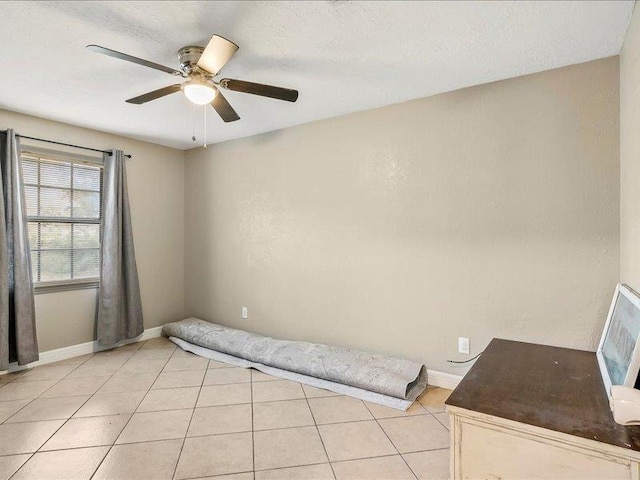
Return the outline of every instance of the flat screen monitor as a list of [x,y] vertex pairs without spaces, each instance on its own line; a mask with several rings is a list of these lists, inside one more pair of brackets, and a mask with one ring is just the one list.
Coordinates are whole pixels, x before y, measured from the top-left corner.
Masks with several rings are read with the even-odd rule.
[[618,284],[616,288],[604,329],[596,354],[604,385],[608,396],[611,397],[611,385],[622,385],[635,388],[640,366],[640,351],[638,340],[640,333],[640,297],[627,286]]

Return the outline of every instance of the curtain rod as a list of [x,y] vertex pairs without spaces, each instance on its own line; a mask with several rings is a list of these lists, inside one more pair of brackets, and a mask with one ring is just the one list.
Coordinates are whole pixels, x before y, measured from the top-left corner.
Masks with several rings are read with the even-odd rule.
[[[22,138],[27,139],[44,142],[48,143],[82,149],[90,151],[105,153],[110,156],[113,154],[109,151],[108,151],[81,146],[60,142],[44,139],[17,134],[16,135]],[[131,158],[131,155],[125,154],[124,156],[127,158]],[[6,133],[8,130],[2,130],[1,133]]]

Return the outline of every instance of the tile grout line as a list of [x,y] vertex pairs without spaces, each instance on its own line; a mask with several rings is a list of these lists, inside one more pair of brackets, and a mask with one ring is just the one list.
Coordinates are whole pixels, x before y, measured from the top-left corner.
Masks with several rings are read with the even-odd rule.
[[[430,412],[429,413],[445,428],[446,428],[447,431],[449,431],[450,426],[446,425],[441,421],[439,419],[436,415]],[[438,412],[438,414],[445,413],[447,412]]]
[[[198,384],[188,386],[172,387],[159,389],[133,390],[135,391],[148,393],[152,391],[155,392],[166,390],[174,390],[199,388]],[[336,422],[329,422],[318,424],[320,426],[356,423],[375,420],[375,418],[350,420]],[[141,410],[132,413],[150,413],[180,410],[187,410],[192,407],[181,407],[177,408],[163,408],[151,410]],[[431,416],[438,420],[435,415],[426,410],[424,414],[406,416],[402,415],[380,418],[380,420],[389,420],[403,418],[426,416]],[[251,405],[251,402],[234,403],[214,405],[206,405],[198,408],[212,408],[241,405]],[[305,398],[291,398],[293,399],[261,401],[253,403],[265,404],[305,400]],[[107,414],[88,415],[80,417],[71,417],[76,419],[123,415],[127,413],[111,413]],[[55,418],[57,419],[35,420],[30,420],[19,422],[11,422],[6,424],[20,424],[47,421],[63,420],[66,418]],[[255,431],[270,431],[288,429],[301,427],[306,425],[281,427],[261,429]],[[85,395],[73,395],[73,396],[53,397],[48,398],[70,398],[74,396],[83,396]],[[223,386],[233,385],[245,385],[247,382],[232,384],[226,384]],[[111,394],[124,393],[126,392],[108,392],[104,394]],[[314,400],[318,398],[330,398],[328,397],[311,397],[310,400]],[[447,426],[438,421],[438,423],[448,430]],[[202,387],[209,386],[221,386],[223,385],[202,385]],[[92,396],[104,392],[97,391],[95,394],[89,395]],[[205,436],[209,435],[194,435],[194,437]],[[247,433],[251,430],[247,430],[239,433]],[[436,449],[431,449],[422,451],[438,450]],[[208,434],[211,435],[220,435],[218,434]],[[127,442],[130,443],[138,443],[136,442]]]
[[[41,394],[34,398],[30,399],[17,399],[12,401],[29,400],[25,405],[12,414],[12,415],[2,422],[0,424],[6,424],[10,419],[21,411],[36,400],[42,397],[45,393],[70,375],[92,357],[91,357],[82,362],[78,364],[66,375],[61,378],[56,380],[55,383],[48,388],[44,390]],[[17,380],[17,378],[6,383],[3,387]],[[20,383],[31,383],[29,382],[17,382]],[[22,422],[14,422],[17,423],[24,423]],[[52,398],[58,398],[57,396]]]
[[[204,373],[201,380],[198,392],[194,405],[193,405],[191,414],[184,436],[182,440],[181,448],[176,460],[176,464],[173,472],[172,479],[176,478],[178,468],[190,428],[201,393],[208,369],[209,361],[207,361],[207,368],[204,369]],[[176,351],[178,350],[176,347]]]
[[277,470],[285,470],[305,467],[321,465],[326,465],[330,463],[328,462],[323,461],[321,462],[310,463],[306,463],[299,465],[288,466],[278,467],[272,467],[264,469],[257,470],[255,473],[263,472],[267,472]]
[[218,480],[218,478],[224,479],[225,477],[229,478],[238,475],[246,474],[250,473],[253,474],[254,472],[247,470],[246,471],[242,471],[240,472],[223,474],[219,476],[217,475],[213,477],[204,477],[200,476],[194,477],[186,477],[180,480],[204,480],[212,478],[216,480]]
[[[255,472],[262,472],[274,470],[284,470],[294,468],[319,465],[325,465],[330,462],[305,463],[300,465],[280,467],[272,467],[265,469],[258,470]],[[385,458],[399,456],[396,454],[387,454],[383,455],[371,456],[353,459],[336,461],[331,463],[345,463],[363,460],[367,460],[379,458]],[[88,447],[76,447],[65,449],[58,449],[47,451],[45,452],[62,452],[70,450],[78,450],[92,448],[108,447],[110,445],[99,445]],[[179,438],[175,438],[173,439],[168,439],[148,440],[140,442],[135,442],[119,445],[133,445],[141,443],[156,443],[165,442],[169,440],[179,440]],[[448,448],[438,448],[436,449],[407,452],[407,454],[433,452],[435,451],[448,450]],[[251,473],[247,469],[246,471],[224,474],[222,476],[233,475],[240,473]],[[26,453],[22,454],[18,454],[6,455],[8,456],[33,455],[33,453]],[[204,478],[200,476],[198,477],[188,477],[191,478]],[[190,438],[198,438],[196,437],[187,437]],[[245,434],[249,432],[241,432]],[[180,479],[184,480],[188,479]]]
[[[141,443],[149,443],[162,442],[170,440],[178,440],[182,437],[175,437],[173,438],[167,438],[129,442],[114,444],[105,443],[91,446],[83,446],[64,448],[58,448],[36,452],[14,453],[6,455],[0,455],[0,458],[24,455],[32,455],[35,453],[39,453],[56,452],[70,450],[78,450],[82,449],[114,446],[123,445],[133,445]],[[448,447],[438,447],[440,448],[424,449],[413,451],[409,451],[400,455],[429,452],[444,450],[448,450]],[[357,460],[391,456],[395,456],[398,454],[387,454],[346,460],[338,460],[333,463],[338,463]],[[227,435],[231,434],[250,433],[250,431],[246,431],[229,433],[225,434],[220,434],[189,436],[186,438],[201,438],[206,437]],[[293,468],[291,467],[273,467],[275,468],[262,469],[258,471],[286,468]],[[305,425],[307,426],[293,427],[288,427],[289,429],[298,428],[312,427],[315,425]],[[308,465],[324,464],[329,462],[317,462]],[[282,429],[276,429],[272,430],[264,430],[267,431],[271,431],[280,430]],[[127,414],[119,414],[122,415],[129,415]]]
[[[166,390],[191,389],[200,387],[197,385],[191,385],[189,386],[184,386],[160,388],[154,388],[132,391],[142,391],[147,392],[152,389],[154,392]],[[253,402],[261,404],[276,403],[288,401],[305,400],[305,397],[298,397],[296,398],[290,398],[279,400],[270,400],[257,402]],[[227,403],[216,405],[207,405],[197,408],[208,408],[221,406],[248,405],[252,402],[237,402],[238,403]],[[99,393],[107,394],[126,393],[124,392],[102,392],[98,391],[93,394],[84,394],[70,395],[58,397],[44,397],[47,398],[69,398],[75,396],[91,395],[92,396]],[[318,425],[331,425],[343,423],[351,423],[365,421],[370,421],[373,419],[363,419],[359,420],[352,420],[337,422],[329,422]],[[188,409],[190,407],[181,407],[179,408],[165,408],[154,410],[135,412],[139,413],[159,411],[180,410]],[[244,385],[250,382],[239,382],[239,383],[219,385],[201,385],[204,387],[212,387],[236,385]],[[75,417],[78,418],[90,418],[100,416],[114,416],[120,414],[108,414],[106,415],[89,415],[85,417]],[[405,418],[408,416],[402,415],[380,418],[383,420],[401,418]],[[28,423],[42,420],[31,420],[23,422],[10,422],[13,423]],[[313,400],[331,397],[310,397],[309,400]],[[425,416],[429,415],[433,416],[435,415],[425,410]],[[272,428],[264,430],[276,430],[281,428]],[[281,427],[284,428],[295,428],[293,427]],[[193,372],[198,370],[189,370]],[[20,399],[24,401],[29,399]],[[437,412],[441,414],[446,412]],[[421,416],[419,415],[410,415],[413,416]],[[114,375],[118,375],[118,371]]]
[[[369,408],[366,402],[363,401],[364,406],[371,415],[380,429],[384,434],[388,440],[409,470],[414,476],[416,480],[418,480],[418,476],[409,465],[400,452],[393,441],[391,439],[378,420],[373,412]],[[423,409],[422,405],[419,406]],[[401,417],[404,418],[406,417]]]
[[[133,417],[135,412],[131,413],[129,419],[125,423],[123,427],[110,445],[108,445],[108,449],[104,456],[100,461],[89,478],[92,479],[95,475],[113,448],[117,440],[122,433]],[[115,375],[119,372],[123,366],[136,354],[134,353],[127,361],[116,370],[109,380],[98,389],[92,396],[97,394],[102,387]],[[143,342],[140,346],[136,351],[137,352],[141,349],[146,342]],[[142,397],[141,402],[148,392],[148,389],[146,394]],[[83,418],[92,418],[90,417],[80,417]],[[157,380],[157,375],[155,380],[153,381]],[[152,383],[149,388],[151,387]]]
[[[328,464],[328,462],[318,462],[314,463],[307,463],[300,465],[280,467],[274,467],[266,469],[262,469],[255,472],[252,472],[248,470],[232,473],[222,474],[221,476],[207,477],[203,477],[199,476],[195,477],[188,477],[180,480],[200,480],[206,478],[230,477],[233,476],[246,473],[258,473],[285,470],[297,468],[308,467]],[[333,463],[347,463],[362,460],[369,460],[373,459],[394,457],[399,456],[396,454],[389,454],[348,460],[340,460]],[[438,449],[434,450],[426,450],[425,452],[429,451],[446,450],[444,449]],[[420,453],[418,452],[410,452],[413,453]]]
[[[78,450],[92,448],[108,447],[113,444],[106,443],[97,445],[63,448],[59,448],[48,450],[44,450],[40,452],[29,452],[4,455],[0,455],[0,458],[27,455],[32,455],[37,453],[60,452],[70,450]],[[127,445],[134,445],[142,443],[152,443],[163,442],[171,440],[180,440],[180,436],[173,438],[168,438],[130,442],[115,444],[112,446]],[[384,457],[397,456],[397,454],[387,454],[346,460],[339,460],[332,463],[339,463],[365,459],[370,459]],[[444,450],[448,450],[448,446],[443,448],[438,448],[406,452],[405,454],[423,453]],[[213,436],[230,435],[228,434],[215,434],[211,435],[199,435],[186,438],[200,438]],[[294,466],[292,467],[276,467],[258,470],[259,471],[274,470],[298,467]],[[329,463],[325,461],[308,464],[299,465],[299,466],[316,465]],[[291,428],[297,428],[314,427],[312,425],[297,427],[288,427]],[[244,433],[251,433],[248,431],[242,432],[233,432],[229,434]],[[239,473],[246,473],[244,472],[236,472]],[[225,475],[232,475],[230,474],[222,474]]]
[[[28,462],[34,457],[36,452],[35,452],[28,454],[29,456],[25,462],[11,475],[7,478],[7,480],[11,480],[27,463]],[[21,454],[15,454],[18,455],[23,455]]]
[[[130,422],[134,415],[137,409],[151,389],[151,387],[155,382],[172,356],[172,353],[166,360],[163,366],[160,370],[156,376],[154,380],[146,391],[145,395],[142,397],[135,410],[131,414],[129,418],[125,423],[123,427],[112,443],[109,447],[106,453],[96,467],[94,471],[89,478],[92,479],[96,474],[99,470],[101,466],[109,455],[115,445],[115,443]],[[140,351],[146,342],[145,340],[140,346],[136,351],[136,352]],[[119,369],[114,372],[114,376],[125,365],[123,364]],[[125,364],[131,359],[130,357]],[[94,395],[98,393],[99,392],[95,392]]]
[[301,383],[300,385],[308,408],[311,414],[318,436],[320,440],[332,473],[334,480],[337,478],[330,458],[323,439],[321,434],[314,414],[309,402],[306,391]]
[[[70,374],[79,367],[95,356],[95,353],[91,353],[89,358],[84,360],[79,363],[70,363],[57,365],[58,362],[27,368],[14,372],[8,372],[0,377],[1,378],[5,377],[10,378],[9,376],[16,376],[13,379],[6,382],[0,382],[4,384],[0,386],[1,388],[7,385],[16,381],[21,374],[40,368],[44,368],[60,366],[76,366],[64,377],[57,379],[58,381]],[[24,382],[17,382],[20,383],[29,383],[29,380]],[[64,362],[72,359],[68,359],[60,361]],[[38,380],[32,380],[31,382],[40,381]],[[48,379],[51,380],[57,380],[55,379]]]
[[[73,395],[58,397],[37,397],[23,407],[2,423],[2,425],[9,425],[29,423],[46,422],[64,420],[63,424],[59,427],[61,428],[70,420],[71,420],[76,413],[93,397],[93,394],[81,395]],[[28,420],[20,422],[9,422],[13,417],[36,400],[63,399],[68,399],[76,397],[83,397],[87,395],[87,399],[77,408],[73,412],[70,416],[59,418]],[[52,436],[58,431],[56,430]]]
[[[451,431],[449,429],[450,427],[442,423],[436,416],[438,414],[446,413],[446,409],[441,412],[435,412],[435,413],[430,411],[429,408],[423,405],[417,400],[415,401],[433,418],[449,432]],[[440,387],[434,387],[437,388],[442,388]],[[413,453],[415,452],[411,452],[409,453]]]

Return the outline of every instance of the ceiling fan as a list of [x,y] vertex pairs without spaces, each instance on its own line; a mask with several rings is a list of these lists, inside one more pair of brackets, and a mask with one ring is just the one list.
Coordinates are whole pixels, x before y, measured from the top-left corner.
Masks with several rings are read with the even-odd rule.
[[296,101],[298,97],[297,90],[226,78],[216,80],[215,78],[239,48],[236,44],[218,35],[213,35],[206,48],[199,46],[186,46],[180,49],[177,53],[180,64],[180,70],[169,67],[123,53],[97,45],[86,45],[88,50],[158,70],[169,74],[187,79],[185,83],[170,85],[126,100],[127,103],[142,104],[181,91],[193,103],[199,105],[210,104],[222,119],[226,122],[231,122],[241,119],[237,113],[222,94],[220,88],[292,102]]

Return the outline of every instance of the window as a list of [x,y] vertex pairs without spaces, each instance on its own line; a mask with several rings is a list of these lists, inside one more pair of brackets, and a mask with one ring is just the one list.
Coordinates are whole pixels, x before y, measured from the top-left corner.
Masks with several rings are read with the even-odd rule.
[[96,286],[99,278],[102,169],[101,165],[71,159],[40,155],[23,152],[22,163],[26,200],[33,280],[36,288],[65,286],[69,287]]

